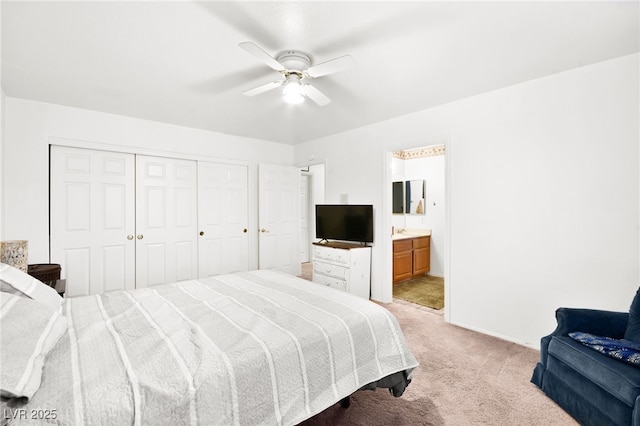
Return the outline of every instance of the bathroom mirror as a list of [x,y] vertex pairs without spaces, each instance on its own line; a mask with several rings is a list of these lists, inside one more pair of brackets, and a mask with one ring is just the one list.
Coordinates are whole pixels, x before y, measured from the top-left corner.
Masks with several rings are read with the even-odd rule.
[[405,182],[405,212],[408,214],[425,214],[425,180],[412,180]]
[[392,182],[393,193],[392,200],[392,214],[404,214],[404,182],[402,181]]

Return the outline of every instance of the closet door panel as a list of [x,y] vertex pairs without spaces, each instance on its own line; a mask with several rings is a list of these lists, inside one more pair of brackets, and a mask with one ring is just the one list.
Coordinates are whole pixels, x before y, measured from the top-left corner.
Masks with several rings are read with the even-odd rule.
[[136,191],[138,195],[136,201],[136,288],[196,278],[198,273],[197,240],[197,171],[196,161],[137,155],[136,160]]
[[161,284],[169,282],[170,278],[167,273],[167,266],[166,262],[167,256],[167,245],[161,242],[149,243],[150,242],[142,243],[138,242],[136,271],[138,277],[144,277],[144,284],[137,280],[137,287],[142,287]]
[[93,294],[97,293],[96,288],[98,287],[95,282],[92,287],[91,258],[91,250],[87,247],[67,247],[60,251],[61,257],[57,257],[51,262],[61,264],[62,269],[61,276],[66,279],[65,297],[79,296]]
[[112,247],[103,247],[102,252],[102,262],[104,266],[104,292],[120,290],[126,287],[125,284],[127,278],[124,260],[128,253],[120,244]]
[[67,280],[65,293],[67,297],[102,293],[106,291],[135,288],[135,242],[131,239],[134,232],[134,155],[87,149],[52,146],[50,153],[50,190],[51,262],[61,264],[63,277]]

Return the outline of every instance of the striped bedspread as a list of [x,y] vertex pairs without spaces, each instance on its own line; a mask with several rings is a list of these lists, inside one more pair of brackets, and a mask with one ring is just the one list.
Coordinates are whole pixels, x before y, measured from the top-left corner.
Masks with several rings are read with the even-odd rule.
[[[22,410],[55,410],[55,423],[73,425],[89,424],[214,425],[293,425],[311,417],[367,384],[399,371],[410,371],[417,366],[394,317],[384,308],[366,300],[274,271],[252,271],[123,292],[67,299],[64,306],[69,329],[49,355],[44,367],[41,387]],[[35,421],[29,419],[12,422],[19,425]]]

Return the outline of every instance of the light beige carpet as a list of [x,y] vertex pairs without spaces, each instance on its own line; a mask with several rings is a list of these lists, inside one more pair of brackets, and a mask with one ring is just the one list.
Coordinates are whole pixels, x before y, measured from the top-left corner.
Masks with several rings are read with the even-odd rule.
[[409,344],[420,365],[415,371],[413,380],[401,398],[394,398],[384,389],[357,392],[351,399],[351,407],[345,410],[337,404],[301,424],[308,426],[333,425],[358,426],[399,425],[440,425],[463,426],[469,425],[540,426],[569,426],[578,425],[575,421],[529,381],[534,367],[539,357],[539,351],[445,323],[440,313],[403,301],[397,301],[385,306],[397,317]]

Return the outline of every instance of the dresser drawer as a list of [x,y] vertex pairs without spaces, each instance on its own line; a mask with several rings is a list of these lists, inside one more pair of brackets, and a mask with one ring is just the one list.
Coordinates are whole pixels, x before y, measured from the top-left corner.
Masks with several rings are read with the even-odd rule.
[[348,290],[347,286],[346,281],[331,277],[320,274],[316,274],[314,270],[314,275],[313,279],[315,283],[322,285],[328,286],[339,290],[347,292]]
[[323,247],[313,246],[313,255],[314,259],[320,259],[338,263],[345,264],[345,265],[349,263],[349,251],[347,250],[336,249],[328,247]]
[[313,253],[312,255],[314,260],[318,259],[327,260],[331,260],[331,254],[329,249],[320,247],[314,246],[313,245],[312,251],[313,249]]
[[328,276],[344,280],[347,276],[347,269],[341,266],[333,264],[321,262],[314,262],[313,267],[314,274],[319,274]]
[[334,261],[338,263],[345,264],[345,265],[349,263],[349,253],[351,253],[347,250],[333,250]]

